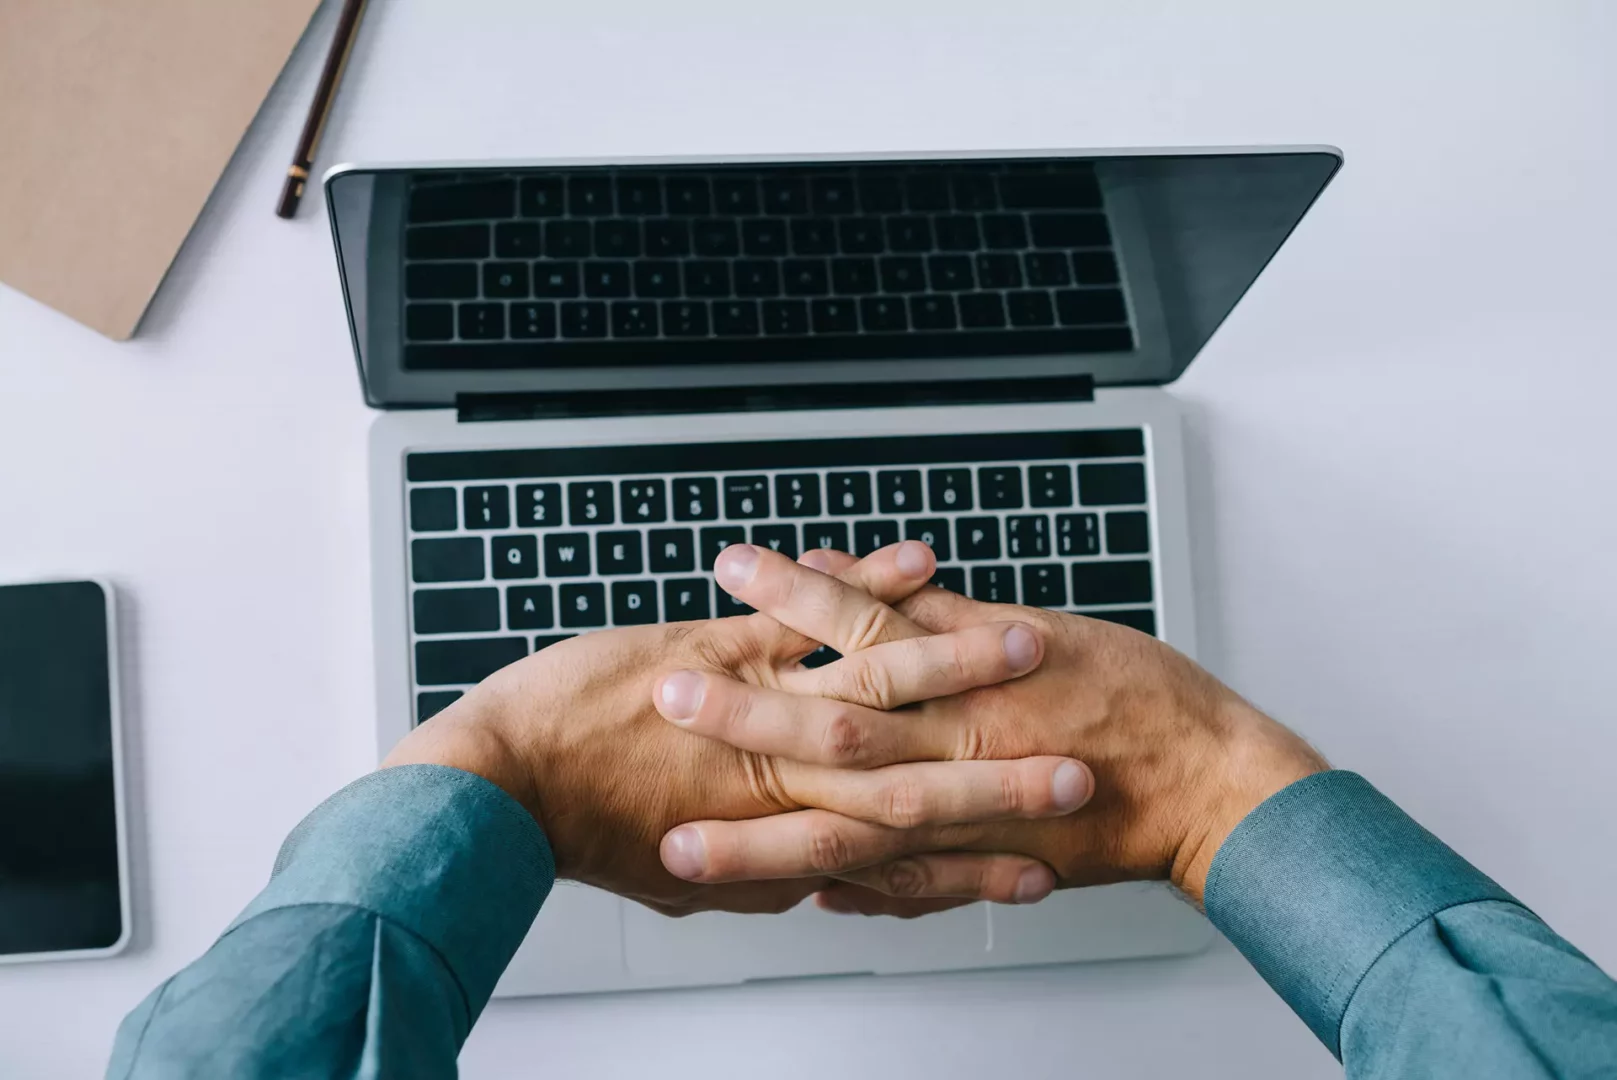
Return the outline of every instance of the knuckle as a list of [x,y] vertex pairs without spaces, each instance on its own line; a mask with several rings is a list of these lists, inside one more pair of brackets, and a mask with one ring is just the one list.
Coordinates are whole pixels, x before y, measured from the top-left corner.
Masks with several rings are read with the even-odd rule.
[[852,861],[852,848],[849,840],[837,826],[824,821],[814,827],[808,837],[808,861],[810,868],[820,873],[828,873],[848,869]]
[[930,883],[930,875],[923,864],[913,859],[900,859],[881,867],[879,880],[882,891],[894,897],[917,897],[928,894]]
[[884,665],[862,658],[855,658],[847,674],[848,689],[853,700],[870,707],[886,711],[894,708],[897,702],[896,686],[890,670]]
[[881,810],[884,822],[899,829],[911,829],[923,824],[928,820],[929,812],[928,800],[923,787],[912,780],[900,779],[889,782],[885,790]]
[[826,764],[844,766],[856,764],[862,760],[866,751],[867,735],[863,724],[850,708],[839,706],[828,717],[822,731],[819,750],[819,759]]
[[848,649],[843,651],[857,652],[889,639],[894,634],[896,613],[884,604],[874,603],[861,606],[855,614],[847,636]]
[[1017,815],[1027,812],[1030,801],[1027,796],[1027,788],[1020,770],[1010,767],[1002,770],[999,777],[999,800],[1002,811],[1010,815]]

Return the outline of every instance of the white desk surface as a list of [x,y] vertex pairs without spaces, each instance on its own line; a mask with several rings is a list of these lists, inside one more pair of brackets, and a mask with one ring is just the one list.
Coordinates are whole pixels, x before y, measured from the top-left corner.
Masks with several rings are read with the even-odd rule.
[[[961,148],[1334,142],[1347,152],[1341,177],[1178,388],[1194,409],[1191,474],[1204,659],[1235,686],[1388,792],[1610,970],[1617,969],[1612,761],[1617,754],[1617,352],[1617,202],[1614,198],[1617,8],[1586,3],[1390,3],[1281,6],[1254,0],[1213,13],[1191,3],[750,5],[733,3],[530,5],[508,0],[373,5],[320,161]],[[201,952],[262,884],[282,836],[313,804],[374,762],[363,442],[369,417],[356,384],[321,204],[287,224],[271,210],[336,14],[328,4],[242,147],[133,343],[114,344],[0,287],[0,579],[60,572],[108,574],[125,590],[139,942],[122,959],[0,968],[0,1074],[21,1078],[98,1076],[118,1019],[164,977]],[[1199,958],[945,977],[848,980],[585,999],[496,1002],[462,1055],[468,1077],[875,1076],[1333,1077],[1338,1067],[1227,945]]]

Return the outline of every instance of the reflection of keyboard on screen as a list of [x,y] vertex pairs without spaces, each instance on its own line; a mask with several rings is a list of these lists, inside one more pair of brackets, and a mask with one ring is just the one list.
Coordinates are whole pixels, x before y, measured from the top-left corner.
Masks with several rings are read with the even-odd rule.
[[937,584],[980,599],[1073,611],[1157,632],[1145,437],[1139,428],[1089,431],[621,447],[409,453],[406,467],[414,686],[418,720],[424,720],[460,696],[464,688],[537,649],[591,629],[738,614],[748,610],[715,586],[710,575],[715,557],[728,543],[751,542],[794,557],[812,547],[830,547],[863,555],[905,538],[925,541],[937,554]]
[[645,363],[654,342],[656,363],[758,361],[760,339],[769,341],[768,359],[977,356],[1129,350],[1133,345],[1128,308],[1101,187],[1087,163],[957,164],[910,165],[743,168],[646,168],[453,174],[418,179],[407,195],[403,267],[405,367],[416,370]]

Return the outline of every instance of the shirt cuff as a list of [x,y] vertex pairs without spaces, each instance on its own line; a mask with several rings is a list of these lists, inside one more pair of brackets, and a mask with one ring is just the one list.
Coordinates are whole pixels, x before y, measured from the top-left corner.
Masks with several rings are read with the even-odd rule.
[[1299,780],[1267,799],[1242,820],[1220,847],[1208,874],[1204,897],[1206,914],[1338,1058],[1341,1020],[1360,981],[1391,944],[1441,910],[1481,899],[1515,902],[1512,896],[1418,824],[1359,775],[1344,771],[1327,771]]
[[554,860],[545,835],[533,817],[503,790],[480,776],[442,765],[408,765],[378,770],[351,783],[311,812],[289,835],[278,856],[270,883],[231,926],[231,930],[265,911],[304,904],[345,904],[364,909],[416,935],[435,949],[459,983],[466,998],[469,1022],[479,1015],[554,883]]

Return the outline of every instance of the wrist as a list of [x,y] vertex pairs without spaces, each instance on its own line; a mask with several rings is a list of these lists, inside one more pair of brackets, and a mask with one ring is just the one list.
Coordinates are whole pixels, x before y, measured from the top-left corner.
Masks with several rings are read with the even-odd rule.
[[500,787],[539,821],[537,790],[531,772],[503,728],[503,712],[484,688],[475,689],[416,729],[399,742],[379,766],[385,768],[408,764],[438,764],[478,775]]

